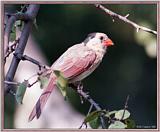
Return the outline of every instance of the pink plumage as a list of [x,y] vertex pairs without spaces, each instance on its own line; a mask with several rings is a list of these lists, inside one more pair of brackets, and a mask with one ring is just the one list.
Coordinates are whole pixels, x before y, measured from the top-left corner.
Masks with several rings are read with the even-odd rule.
[[[77,44],[71,47],[57,59],[57,60],[51,67],[53,70],[50,76],[49,82],[48,84],[41,95],[33,109],[29,117],[29,121],[32,121],[35,117],[39,118],[46,103],[53,90],[56,86],[56,77],[53,71],[56,70],[58,70],[62,72],[65,77],[69,79],[69,83],[74,83],[82,80],[94,71],[98,66],[102,60],[107,48],[107,46],[113,45],[112,41],[107,41],[110,40],[104,33],[93,33],[95,34],[90,34],[85,41],[80,44]],[[103,36],[103,41],[102,39]]]

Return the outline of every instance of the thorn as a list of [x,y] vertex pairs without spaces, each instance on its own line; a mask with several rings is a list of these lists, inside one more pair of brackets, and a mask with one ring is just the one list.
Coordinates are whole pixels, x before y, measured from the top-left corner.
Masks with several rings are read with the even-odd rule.
[[14,96],[17,94],[12,90],[10,90],[9,93]]
[[137,27],[136,31],[139,32],[139,27]]
[[81,95],[80,98],[81,104],[83,104],[84,103],[83,98]]
[[115,22],[115,21],[112,17],[112,21]]
[[40,65],[38,65],[39,69],[40,72],[42,70]]
[[96,7],[99,8],[100,4],[95,4]]
[[129,14],[128,14],[123,17],[128,18]]

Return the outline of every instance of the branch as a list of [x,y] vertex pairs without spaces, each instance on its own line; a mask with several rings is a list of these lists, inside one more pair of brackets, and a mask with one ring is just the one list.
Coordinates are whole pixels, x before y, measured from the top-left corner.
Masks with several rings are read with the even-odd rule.
[[[70,84],[71,88],[74,88],[72,89],[76,90],[76,92],[86,100],[92,105],[96,108],[95,109],[99,111],[103,109],[89,96],[89,95],[82,90],[82,88],[77,88],[74,84]],[[105,121],[103,117],[103,115],[100,116],[101,124],[103,129],[106,129],[106,126]],[[79,84],[78,87],[81,87]]]
[[[19,54],[23,55],[24,50],[27,43],[27,42],[31,28],[33,24],[33,20],[34,20],[38,12],[40,6],[37,4],[32,4],[34,5],[29,5],[29,8],[28,6],[27,10],[25,14],[31,19],[29,19],[26,21],[25,21],[23,30],[22,31],[20,38],[19,43],[15,51],[15,54]],[[20,61],[17,57],[14,56],[12,60],[11,64],[8,71],[6,75],[6,79],[4,80],[9,81],[13,81],[18,65]],[[8,41],[9,35],[11,31],[11,28],[16,20],[16,17],[11,17],[13,20],[8,21],[7,25],[6,26],[5,33],[5,37],[7,41],[7,45],[8,45]],[[5,86],[4,93],[6,94],[10,91],[11,87],[9,85],[5,84]]]
[[125,102],[123,114],[121,120],[124,118],[125,111],[128,107],[128,103],[129,99],[130,96],[128,95]]
[[17,85],[20,84],[16,82],[4,81],[4,83],[13,85]]
[[42,68],[43,68],[47,70],[51,69],[49,67],[49,66],[42,64],[38,61],[26,55],[18,54],[14,54],[17,58],[23,61],[25,61],[25,60],[30,62],[38,66],[40,70]]
[[13,16],[9,18],[6,24],[4,34],[4,56],[5,56],[8,50],[9,38],[12,28],[16,20],[16,18],[17,17]]
[[17,45],[19,42],[19,38],[15,40],[14,43],[13,43],[9,46],[8,47],[4,57],[4,64],[6,62],[7,56],[8,58],[10,54],[14,51],[15,51],[15,49]]
[[140,30],[142,30],[146,32],[153,33],[151,34],[157,35],[157,31],[152,30],[143,26],[141,26],[132,21],[126,18],[130,15],[128,13],[126,16],[122,16],[108,9],[100,4],[95,4],[96,7],[104,11],[105,11],[105,13],[109,15],[113,18],[117,18],[123,21],[124,21],[124,22],[129,24],[135,28],[136,28],[137,32]]
[[22,21],[31,20],[33,19],[33,16],[27,13],[23,13],[17,12],[19,13],[11,14],[6,13],[7,16],[10,17],[7,22],[5,27],[4,36],[4,54],[6,54],[8,49],[9,39],[12,28],[14,24],[17,20],[24,20]]
[[[99,111],[102,110],[100,106],[92,99],[89,95],[82,91],[78,92],[80,91],[77,91],[82,97],[86,99],[89,103],[95,107],[95,109]],[[104,129],[106,128],[105,122],[101,114],[100,118],[103,130]]]

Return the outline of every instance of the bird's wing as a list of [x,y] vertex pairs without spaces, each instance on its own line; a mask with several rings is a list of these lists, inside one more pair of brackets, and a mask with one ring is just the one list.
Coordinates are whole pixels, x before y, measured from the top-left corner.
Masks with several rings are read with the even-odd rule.
[[78,45],[75,45],[70,48],[55,62],[52,67],[54,70],[58,70],[62,72],[65,78],[71,79],[79,75],[90,68],[93,64],[96,58],[96,53],[92,50],[85,46],[81,44],[76,44]]
[[[93,64],[96,58],[96,53],[95,55],[94,51],[90,50],[88,47],[78,44],[79,45],[75,45],[68,49],[52,66],[51,69],[56,70],[57,70],[61,71],[66,78],[71,79],[79,75],[90,68]],[[44,107],[51,93],[55,87],[56,85],[55,78],[54,74],[51,74],[51,78],[50,78],[48,86],[45,89],[41,95],[35,106],[32,111],[29,117],[29,121],[33,120],[35,116],[38,118],[39,118]]]

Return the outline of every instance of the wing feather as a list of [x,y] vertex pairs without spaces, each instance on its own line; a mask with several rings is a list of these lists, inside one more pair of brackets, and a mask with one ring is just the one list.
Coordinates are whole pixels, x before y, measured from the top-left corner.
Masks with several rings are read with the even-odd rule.
[[70,48],[52,65],[52,69],[61,71],[66,78],[72,79],[77,76],[79,75],[90,68],[93,64],[96,58],[96,55],[94,51],[85,46],[81,44],[82,45],[75,45]]

